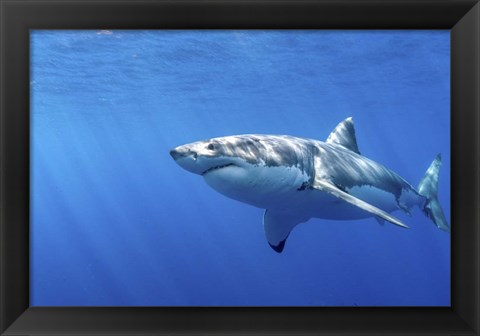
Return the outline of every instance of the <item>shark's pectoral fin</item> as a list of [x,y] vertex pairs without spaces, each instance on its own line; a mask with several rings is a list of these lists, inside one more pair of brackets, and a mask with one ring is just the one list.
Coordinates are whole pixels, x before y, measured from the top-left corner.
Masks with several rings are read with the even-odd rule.
[[287,239],[292,229],[298,224],[306,221],[310,218],[302,218],[293,214],[285,212],[279,212],[266,209],[265,211],[263,219],[265,235],[269,244],[276,252],[280,253],[283,251],[286,239]]
[[399,220],[382,210],[360,199],[355,197],[340,189],[336,186],[330,182],[324,180],[320,180],[316,179],[313,185],[314,188],[329,193],[334,196],[346,202],[356,206],[370,213],[396,225],[406,228],[409,228]]

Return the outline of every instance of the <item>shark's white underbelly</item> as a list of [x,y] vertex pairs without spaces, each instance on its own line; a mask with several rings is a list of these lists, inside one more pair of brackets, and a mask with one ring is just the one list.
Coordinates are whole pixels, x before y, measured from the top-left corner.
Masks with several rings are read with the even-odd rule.
[[[228,197],[260,208],[293,213],[312,218],[334,219],[343,220],[366,218],[371,217],[371,213],[367,212],[336,197],[329,193],[315,189],[302,187],[304,183],[308,182],[309,177],[299,170],[294,168],[285,169],[280,167],[255,167],[255,174],[236,167],[227,167],[216,172],[210,173],[205,177],[208,184],[214,189]],[[395,196],[391,193],[369,185],[364,185],[345,190],[350,194],[387,212],[391,212],[400,209]],[[415,199],[406,194],[404,202],[407,209],[413,205]]]

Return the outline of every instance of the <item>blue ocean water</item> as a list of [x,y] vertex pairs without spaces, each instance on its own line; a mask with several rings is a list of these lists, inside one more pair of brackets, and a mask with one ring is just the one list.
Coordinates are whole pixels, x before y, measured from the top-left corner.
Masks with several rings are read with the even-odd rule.
[[408,231],[388,223],[382,227],[373,219],[350,221],[311,220],[294,228],[281,255],[274,252],[265,240],[262,223],[263,210],[226,198],[209,187],[201,177],[181,169],[168,154],[171,148],[201,139],[244,133],[283,134],[325,140],[334,127],[346,117],[354,117],[358,144],[362,154],[389,167],[416,186],[436,154],[441,152],[443,161],[438,192],[446,217],[450,219],[450,98],[449,31],[31,31],[31,306],[450,306],[450,235],[440,230],[416,208],[410,217],[402,212],[393,213],[411,227]]

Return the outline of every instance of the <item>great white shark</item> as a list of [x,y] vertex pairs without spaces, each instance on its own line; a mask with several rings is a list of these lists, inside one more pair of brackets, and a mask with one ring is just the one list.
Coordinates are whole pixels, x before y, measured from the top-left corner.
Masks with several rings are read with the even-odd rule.
[[284,135],[262,135],[252,134],[221,137],[195,142],[171,149],[170,154],[179,166],[190,172],[203,176],[208,185],[225,196],[265,210],[263,220],[265,235],[270,246],[277,252],[282,252],[287,238],[294,227],[313,218],[337,220],[353,220],[370,217],[374,218],[381,224],[387,221],[403,228],[409,227],[389,213],[400,210],[409,214],[412,207],[418,206],[424,213],[440,229],[448,232],[450,229],[437,196],[438,178],[441,162],[440,154],[434,159],[416,189],[404,179],[383,165],[361,155],[357,145],[353,119],[348,117],[336,127],[325,142],[316,140]]

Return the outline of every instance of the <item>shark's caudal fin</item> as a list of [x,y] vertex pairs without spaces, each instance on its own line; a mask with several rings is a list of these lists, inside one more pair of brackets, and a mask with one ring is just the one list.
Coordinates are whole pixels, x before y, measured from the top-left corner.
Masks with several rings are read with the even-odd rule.
[[446,231],[450,231],[450,228],[445,217],[437,196],[438,182],[439,171],[441,166],[441,158],[440,154],[438,154],[427,170],[418,187],[418,193],[427,198],[424,204],[422,209],[426,216],[432,220],[439,229]]

